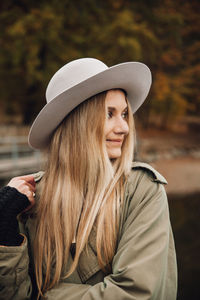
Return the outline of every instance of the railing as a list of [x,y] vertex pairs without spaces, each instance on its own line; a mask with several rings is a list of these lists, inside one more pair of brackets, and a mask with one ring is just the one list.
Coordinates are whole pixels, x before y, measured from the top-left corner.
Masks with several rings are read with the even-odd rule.
[[30,148],[27,143],[27,137],[17,136],[11,136],[7,137],[1,137],[0,140],[0,180],[2,181],[10,178],[14,176],[18,176],[24,174],[32,173],[41,170],[41,166],[44,159],[42,154],[40,151],[36,151]]

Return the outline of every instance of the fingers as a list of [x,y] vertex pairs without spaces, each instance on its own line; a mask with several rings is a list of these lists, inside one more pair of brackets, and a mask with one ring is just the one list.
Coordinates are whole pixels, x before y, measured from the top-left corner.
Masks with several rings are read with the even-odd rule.
[[30,189],[34,194],[36,190],[35,185],[33,186],[32,184],[26,183],[26,184]]
[[23,183],[30,187],[31,189],[35,189],[35,183],[34,176],[32,175],[28,175],[26,176],[21,176],[12,178],[8,184],[9,185],[14,184],[12,183],[16,184],[15,183],[20,185],[20,183],[23,184]]
[[28,176],[15,177],[9,181],[8,186],[16,188],[19,192],[25,195],[26,195],[30,202],[30,206],[29,209],[34,205],[35,201],[34,197],[35,191],[35,181],[33,176],[31,175],[26,175]]
[[34,193],[33,192],[29,190],[30,191],[27,191],[26,195],[28,198],[30,202],[30,205],[26,210],[30,209],[35,203]]
[[28,183],[29,183],[34,186],[35,186],[35,180],[33,175],[27,175],[23,176],[16,177],[14,178],[18,178],[27,182]]

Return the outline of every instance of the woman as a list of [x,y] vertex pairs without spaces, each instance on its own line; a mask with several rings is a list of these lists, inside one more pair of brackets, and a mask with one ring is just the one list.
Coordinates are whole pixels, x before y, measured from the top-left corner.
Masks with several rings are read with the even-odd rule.
[[[170,300],[176,299],[176,260],[172,233],[169,219],[167,199],[163,185],[167,182],[161,175],[147,164],[132,162],[134,150],[134,129],[132,113],[136,111],[146,98],[151,84],[151,75],[149,70],[144,64],[133,62],[121,64],[109,68],[99,60],[88,58],[73,61],[64,66],[52,78],[46,90],[47,103],[34,122],[29,135],[29,143],[33,148],[46,150],[47,159],[45,172],[12,179],[7,186],[1,190],[1,214],[0,251],[1,255],[0,266],[1,285],[0,299],[12,299],[17,300],[42,298],[63,300],[68,299],[137,299]],[[20,220],[18,230],[16,217],[21,211]]]

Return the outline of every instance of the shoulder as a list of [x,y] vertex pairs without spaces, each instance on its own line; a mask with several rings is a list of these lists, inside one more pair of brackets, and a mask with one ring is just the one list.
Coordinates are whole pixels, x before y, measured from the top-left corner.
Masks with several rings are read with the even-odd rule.
[[146,163],[142,162],[132,162],[130,177],[133,178],[137,176],[139,172],[141,174],[146,174],[146,175],[149,179],[151,181],[163,184],[167,184],[167,180],[156,170],[150,165]]
[[167,183],[166,179],[156,170],[153,167],[146,163],[140,162],[133,162],[130,173],[127,179],[125,190],[125,199],[126,204],[135,207],[142,202],[145,203],[160,199],[162,204],[166,203],[166,198],[167,200],[165,189],[164,187]]
[[142,162],[132,162],[131,169],[129,174],[127,178],[127,185],[126,183],[127,188],[131,188],[131,189],[135,188],[141,183],[142,183],[147,187],[155,186],[156,182],[158,184],[164,185],[168,183],[167,182],[165,178],[156,170],[150,165],[146,163]]
[[131,168],[131,170],[126,182],[124,194],[123,205],[121,206],[120,217],[120,227],[119,240],[121,235],[124,231],[133,222],[139,222],[137,226],[146,224],[147,228],[150,223],[157,218],[164,216],[164,218],[168,218],[168,202],[166,192],[164,187],[167,183],[166,179],[156,170],[153,167],[146,163],[140,162],[133,162]]

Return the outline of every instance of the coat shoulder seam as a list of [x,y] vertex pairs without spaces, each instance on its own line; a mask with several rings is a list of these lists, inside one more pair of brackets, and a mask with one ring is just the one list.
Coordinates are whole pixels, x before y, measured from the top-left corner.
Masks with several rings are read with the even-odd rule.
[[133,162],[132,165],[132,170],[144,170],[142,171],[147,172],[150,178],[153,182],[157,182],[163,184],[167,184],[167,180],[165,179],[163,175],[162,175],[150,165],[148,163],[140,162]]

